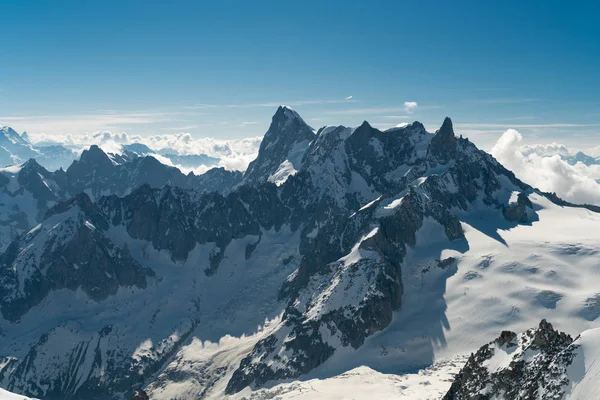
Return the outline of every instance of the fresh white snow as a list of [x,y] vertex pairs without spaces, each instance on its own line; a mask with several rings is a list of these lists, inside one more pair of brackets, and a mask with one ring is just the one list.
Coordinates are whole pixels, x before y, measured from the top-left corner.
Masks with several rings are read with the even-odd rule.
[[28,397],[12,393],[0,388],[0,400],[35,400],[35,399]]

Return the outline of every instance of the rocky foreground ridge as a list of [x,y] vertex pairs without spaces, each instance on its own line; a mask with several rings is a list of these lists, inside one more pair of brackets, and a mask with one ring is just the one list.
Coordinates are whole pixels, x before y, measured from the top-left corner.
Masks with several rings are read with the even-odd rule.
[[600,329],[587,331],[574,339],[565,333],[555,330],[549,322],[542,320],[537,328],[530,329],[520,334],[504,330],[496,340],[482,347],[468,359],[467,363],[456,377],[444,400],[496,399],[511,400],[540,399],[574,399],[595,398],[598,394],[598,384],[597,379],[598,367],[594,366],[598,360],[600,344],[597,340],[600,334]]

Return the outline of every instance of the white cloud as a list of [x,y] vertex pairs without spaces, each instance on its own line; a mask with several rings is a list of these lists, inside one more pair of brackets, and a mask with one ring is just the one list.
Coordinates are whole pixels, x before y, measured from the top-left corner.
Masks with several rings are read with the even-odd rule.
[[404,102],[404,110],[408,113],[413,113],[414,111],[418,106],[417,102],[411,101],[407,101],[409,102]]
[[546,157],[556,155],[566,157],[570,155],[570,153],[567,147],[561,144],[555,143],[548,144],[543,144],[527,145],[523,146],[521,150],[524,155],[528,156],[532,154],[535,154],[539,156]]
[[522,147],[522,135],[514,129],[508,129],[499,139],[490,152],[503,165],[514,172],[518,178],[535,187],[547,192],[555,192],[559,197],[574,203],[600,205],[600,185],[595,181],[600,174],[600,167],[596,166],[588,167],[581,163],[573,166],[562,160],[558,154],[548,155],[551,150],[562,151],[561,145],[554,144],[547,146],[532,146]]

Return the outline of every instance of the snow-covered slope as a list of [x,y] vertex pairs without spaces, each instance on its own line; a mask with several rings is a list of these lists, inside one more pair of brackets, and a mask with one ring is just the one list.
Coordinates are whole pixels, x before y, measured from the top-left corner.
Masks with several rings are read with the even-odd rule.
[[[166,186],[160,189],[145,184],[121,196],[96,196],[93,206],[75,209],[73,203],[60,203],[42,224],[45,237],[31,232],[15,243],[2,268],[9,277],[24,271],[18,255],[45,254],[34,265],[41,272],[59,270],[61,277],[78,277],[73,285],[59,285],[51,278],[42,297],[20,290],[26,306],[0,320],[0,384],[10,390],[47,399],[121,399],[142,385],[153,399],[276,396],[277,390],[291,391],[290,381],[296,380],[299,391],[308,384],[337,385],[347,372],[360,367],[358,381],[374,376],[394,386],[399,379],[420,385],[421,379],[382,376],[412,374],[438,363],[455,363],[504,329],[519,331],[546,317],[562,329],[582,331],[593,326],[599,315],[597,257],[600,247],[600,215],[586,208],[571,207],[528,186],[468,140],[456,137],[449,119],[432,135],[419,123],[383,132],[365,123],[356,128],[324,127],[309,142],[293,172],[270,181],[298,143],[292,125],[306,132],[297,114],[282,106],[272,126],[288,128],[272,130],[266,143],[244,184],[225,194],[207,193]],[[51,229],[72,220],[84,229],[88,220],[96,229],[99,242],[89,253],[103,253],[105,257],[88,257],[85,270],[70,256],[63,261],[52,246]],[[105,296],[94,296],[90,288],[99,286],[111,276],[130,270],[132,264],[153,271],[146,285],[119,284]],[[117,254],[130,254],[132,263],[119,265]],[[435,382],[437,394],[445,392],[451,382]],[[404,393],[420,393],[411,386]]]
[[400,375],[392,374],[383,374],[365,366],[355,368],[339,375],[323,379],[312,379],[280,384],[273,387],[252,391],[248,388],[233,396],[232,399],[263,400],[272,399],[289,400],[287,399],[302,400],[322,399],[331,400],[369,400],[373,399],[384,400],[439,400],[446,392],[455,375],[464,363],[463,358],[455,360],[439,362],[418,372]]
[[35,400],[35,399],[12,393],[0,388],[0,400]]

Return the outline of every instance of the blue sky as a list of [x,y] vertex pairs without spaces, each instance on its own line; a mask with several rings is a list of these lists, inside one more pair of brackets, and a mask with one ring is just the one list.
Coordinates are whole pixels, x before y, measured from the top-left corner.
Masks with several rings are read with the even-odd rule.
[[[263,135],[278,104],[290,104],[314,127],[330,124],[358,125],[365,119],[382,128],[418,119],[433,131],[447,114],[454,120],[457,130],[487,148],[506,128],[517,128],[527,141],[540,143],[558,141],[576,147],[600,145],[600,25],[596,22],[600,7],[591,2],[526,1],[272,1],[158,2],[136,1],[52,1],[0,0],[1,31],[0,38],[0,123],[35,132],[76,134],[104,129],[140,134],[189,132],[198,137],[236,138]],[[418,107],[405,107],[406,102],[416,102]]]

